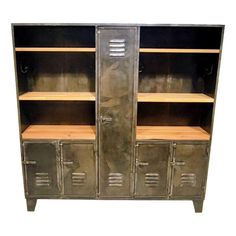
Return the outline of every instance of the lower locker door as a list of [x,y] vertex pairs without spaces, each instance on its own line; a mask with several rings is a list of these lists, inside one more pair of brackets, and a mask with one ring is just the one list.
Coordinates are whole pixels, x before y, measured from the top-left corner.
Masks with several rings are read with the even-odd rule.
[[71,195],[89,197],[95,197],[96,191],[96,170],[95,165],[94,144],[92,143],[62,143],[63,168],[64,188],[64,195]]
[[59,171],[59,162],[57,148],[58,148],[57,143],[43,142],[23,142],[24,157],[24,161],[23,161],[25,173],[26,181],[26,193],[28,196],[39,195],[54,195],[59,194],[59,186],[60,182]]
[[168,167],[170,152],[170,143],[159,143],[151,144],[145,143],[147,144],[138,144],[136,151],[136,168],[135,191],[135,196],[146,197],[163,196],[167,196],[168,190],[168,183],[167,179],[168,173]]
[[181,196],[186,197],[195,197],[199,198],[203,197],[205,188],[207,172],[208,164],[208,155],[207,151],[208,147],[208,143],[177,143],[174,152],[173,157],[172,168],[173,172],[172,187],[172,196],[175,197]]

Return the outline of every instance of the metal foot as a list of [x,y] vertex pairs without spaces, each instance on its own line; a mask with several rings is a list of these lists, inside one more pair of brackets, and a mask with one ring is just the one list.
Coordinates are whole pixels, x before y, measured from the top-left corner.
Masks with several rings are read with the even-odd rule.
[[34,211],[36,206],[37,200],[38,199],[26,199],[27,205],[27,211]]
[[193,200],[194,210],[195,208],[195,213],[201,213],[203,209],[203,204],[204,200]]

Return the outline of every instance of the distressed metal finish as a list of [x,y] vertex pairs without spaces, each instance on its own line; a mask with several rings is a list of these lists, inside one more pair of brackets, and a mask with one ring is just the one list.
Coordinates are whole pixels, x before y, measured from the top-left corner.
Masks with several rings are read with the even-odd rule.
[[60,184],[60,175],[58,149],[58,142],[24,142],[23,144],[24,158],[23,163],[25,171],[26,179],[26,196],[28,197],[40,195],[48,195],[59,194],[60,190],[59,188]]
[[144,143],[138,143],[136,146],[136,167],[135,190],[135,197],[152,197],[156,196],[158,197],[162,196],[167,197],[168,193],[168,181],[169,159],[171,155],[170,143],[166,142],[157,142],[153,143],[152,141]]
[[[31,141],[21,140],[22,161],[26,199],[28,211],[34,211],[38,199],[80,199],[84,198],[131,199],[178,199],[192,200],[196,212],[202,212],[205,191],[215,104],[205,104],[137,103],[137,92],[160,92],[191,92],[204,93],[216,99],[216,95],[222,49],[224,26],[220,25],[164,25],[132,24],[126,25],[113,24],[12,24],[13,47],[92,47],[96,46],[96,53],[36,52],[14,52],[17,92],[17,96],[29,91],[89,91],[96,92],[96,115],[94,102],[41,102],[23,102],[18,100],[20,134],[31,124],[88,124],[97,126],[96,141],[40,140]],[[136,123],[140,125],[178,125],[199,126],[210,133],[210,142],[149,140],[138,141],[134,157],[135,131]],[[220,54],[139,53],[139,35],[141,48],[220,48]]]
[[[113,28],[101,28],[98,28],[98,59],[97,64],[99,85],[98,88],[98,108],[99,142],[100,169],[99,173],[99,193],[101,197],[129,197],[131,194],[131,162],[133,157],[134,123],[134,86],[136,66],[136,60],[138,53],[138,49],[134,42],[138,36],[138,32],[136,27]],[[122,49],[122,52],[117,52],[118,48]],[[116,49],[116,52],[110,50]]]
[[62,144],[61,142],[62,163],[64,194],[67,195],[85,196],[93,198],[96,194],[96,175],[95,162],[94,147],[94,143],[67,143],[63,142]]
[[53,57],[51,53],[32,53],[18,52],[17,57],[17,69],[19,77],[19,84],[21,87],[21,93],[26,91],[55,92],[81,92],[88,91],[95,92],[95,57],[94,53],[61,53],[53,52]]
[[173,144],[174,146],[173,156],[171,164],[172,166],[172,189],[171,194],[173,197],[188,196],[199,199],[204,199],[206,181],[208,162],[209,157],[208,154],[208,150],[209,146],[208,142],[197,143],[191,142],[187,143],[177,143],[179,142]]

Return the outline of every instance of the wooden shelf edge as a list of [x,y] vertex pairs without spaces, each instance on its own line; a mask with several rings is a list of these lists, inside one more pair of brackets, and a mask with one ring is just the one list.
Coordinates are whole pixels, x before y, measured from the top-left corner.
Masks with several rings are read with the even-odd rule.
[[166,102],[175,103],[214,103],[214,98],[202,93],[138,93],[138,102],[161,102],[168,103]]
[[[138,102],[159,102],[182,103],[213,103],[215,99],[205,94],[199,93],[138,93]],[[19,100],[22,101],[94,101],[96,100],[96,96],[95,92],[28,92],[19,96]]]
[[209,141],[210,139],[210,134],[205,131],[205,130],[198,126],[137,126],[137,132],[136,139],[137,141],[146,140],[164,140],[173,141],[177,140],[188,141]]
[[17,52],[95,52],[96,50],[95,48],[81,47],[63,47],[16,47],[15,50]]
[[214,53],[219,54],[220,52],[220,50],[218,49],[187,49],[167,48],[140,48],[139,52],[144,53]]
[[[30,125],[22,134],[22,139],[25,140],[95,140],[96,136],[96,127],[88,125]],[[162,140],[173,141],[177,140],[190,141],[210,141],[210,134],[200,127],[196,126],[137,126],[136,141],[147,140]]]
[[19,96],[19,100],[22,101],[95,101],[95,92],[28,92]]
[[30,125],[30,126],[26,128],[26,129],[21,135],[23,140],[95,140],[96,134],[96,128],[95,126],[85,125]]

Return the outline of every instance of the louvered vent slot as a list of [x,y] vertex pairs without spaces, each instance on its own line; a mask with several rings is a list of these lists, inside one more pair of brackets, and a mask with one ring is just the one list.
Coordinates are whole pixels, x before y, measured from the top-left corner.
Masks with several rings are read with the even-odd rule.
[[115,187],[119,187],[123,186],[123,174],[119,173],[110,173],[108,177],[108,186]]
[[82,172],[78,173],[79,172],[75,173],[76,172],[72,173],[72,178],[71,176],[72,180],[72,185],[75,186],[81,186],[85,184],[86,180],[86,173]]
[[196,186],[196,175],[193,173],[183,173],[182,175],[181,173],[181,178],[180,183],[181,181],[180,185],[181,187],[185,186],[189,186],[194,187]]
[[35,173],[35,185],[38,187],[47,187],[51,185],[51,180],[48,173]]
[[158,173],[146,173],[145,176],[145,186],[150,187],[158,187],[160,183],[160,177]]
[[125,55],[126,48],[124,47],[126,46],[125,41],[124,39],[113,39],[109,41],[109,56],[112,57],[124,57]]

